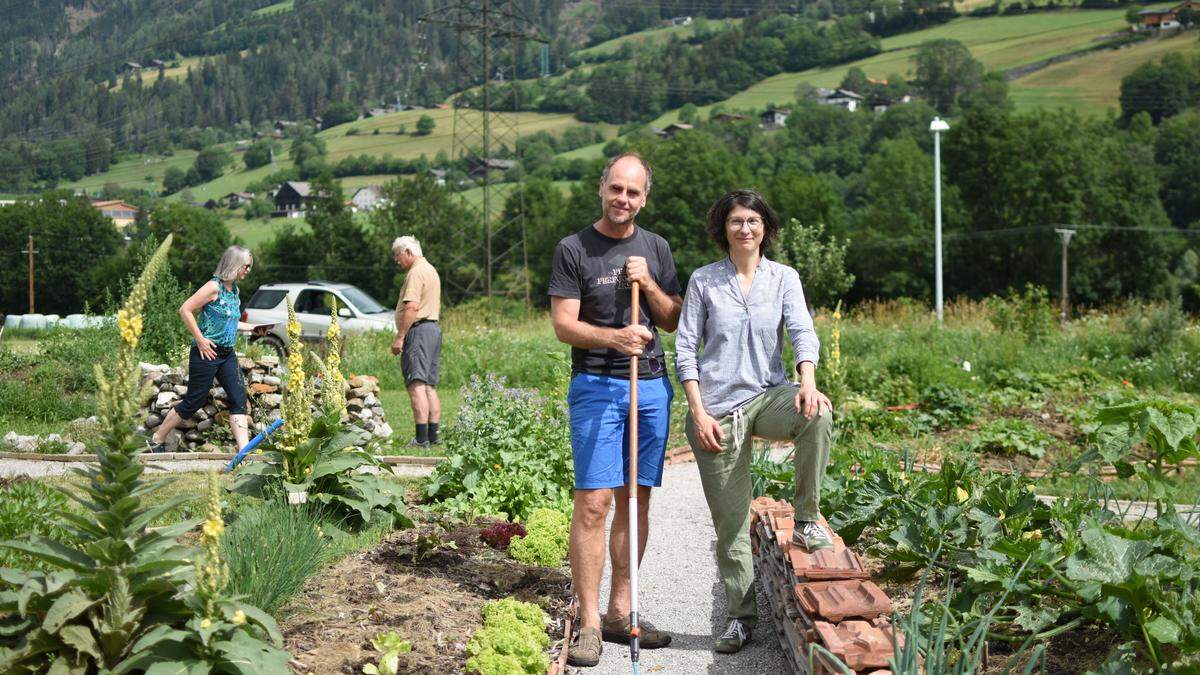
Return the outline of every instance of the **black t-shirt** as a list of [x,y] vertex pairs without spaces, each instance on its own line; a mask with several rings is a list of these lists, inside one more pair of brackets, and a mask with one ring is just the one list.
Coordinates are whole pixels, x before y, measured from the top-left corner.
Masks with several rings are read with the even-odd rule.
[[[625,261],[632,256],[645,257],[651,275],[662,290],[670,295],[678,295],[681,291],[669,245],[662,237],[636,226],[633,236],[622,239],[616,239],[603,235],[592,225],[561,240],[555,249],[548,295],[580,300],[579,319],[589,324],[611,328],[621,328],[628,325],[631,317],[631,291],[625,272]],[[602,375],[627,376],[629,372],[629,356],[613,349],[583,349],[572,347],[572,372]],[[639,359],[639,377],[644,379],[664,376],[666,371],[663,347],[643,297],[640,307],[640,323],[650,329],[653,339]]]

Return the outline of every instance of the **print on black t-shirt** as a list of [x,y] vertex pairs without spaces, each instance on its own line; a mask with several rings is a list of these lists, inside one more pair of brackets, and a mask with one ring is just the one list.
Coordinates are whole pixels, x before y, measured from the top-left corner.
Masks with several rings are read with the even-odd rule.
[[[638,227],[631,237],[616,239],[603,235],[592,226],[588,227],[561,240],[555,250],[548,295],[580,300],[579,319],[587,323],[601,327],[620,328],[628,325],[631,313],[631,293],[624,262],[631,256],[645,257],[654,281],[669,295],[679,294],[681,290],[668,244],[663,238]],[[612,349],[581,349],[572,347],[572,371],[576,373],[622,376],[628,374],[630,357]],[[654,338],[639,360],[639,378],[659,377],[665,374],[665,359],[661,343],[646,304],[642,301],[639,322],[650,330]]]

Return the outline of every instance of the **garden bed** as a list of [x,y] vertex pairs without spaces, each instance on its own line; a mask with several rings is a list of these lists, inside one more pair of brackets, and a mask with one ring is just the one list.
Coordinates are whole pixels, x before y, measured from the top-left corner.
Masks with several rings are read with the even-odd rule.
[[310,580],[300,594],[282,609],[281,627],[285,636],[285,646],[295,657],[292,667],[299,673],[362,673],[362,667],[378,657],[369,643],[373,637],[392,630],[412,644],[412,651],[400,656],[399,673],[461,672],[465,667],[467,641],[482,624],[481,610],[486,601],[512,597],[542,605],[554,620],[548,630],[553,640],[560,636],[570,594],[570,575],[562,569],[525,566],[488,547],[479,539],[480,526],[460,524],[447,530],[437,522],[420,522],[414,528],[389,534],[372,550],[351,555]]

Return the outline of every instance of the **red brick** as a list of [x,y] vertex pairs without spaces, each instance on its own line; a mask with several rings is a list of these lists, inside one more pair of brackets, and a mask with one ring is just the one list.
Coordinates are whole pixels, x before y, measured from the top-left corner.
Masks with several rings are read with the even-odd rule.
[[873,582],[862,580],[813,582],[798,584],[794,587],[794,594],[800,606],[814,621],[821,620],[832,622],[838,622],[848,618],[872,619],[889,612],[891,608],[891,601]]
[[894,653],[892,641],[894,632],[892,626],[884,621],[872,622],[857,620],[850,620],[835,625],[822,621],[816,622],[815,629],[820,643],[827,649],[856,671],[871,669],[887,668]]

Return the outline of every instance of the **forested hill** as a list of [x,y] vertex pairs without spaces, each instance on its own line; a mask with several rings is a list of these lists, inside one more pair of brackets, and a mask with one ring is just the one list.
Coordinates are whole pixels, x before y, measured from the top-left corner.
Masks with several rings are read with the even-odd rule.
[[[449,3],[426,0],[47,0],[11,8],[0,33],[6,47],[0,55],[0,82],[7,83],[9,95],[0,100],[0,136],[10,142],[35,142],[43,146],[56,139],[89,140],[87,156],[102,155],[101,137],[118,149],[157,151],[184,144],[201,129],[206,129],[202,145],[239,136],[278,119],[302,119],[321,115],[332,103],[348,104],[358,110],[396,99],[426,105],[442,101],[459,84],[448,65],[456,50],[455,35],[448,27],[417,22],[430,10],[445,8]],[[521,0],[523,14],[550,40],[550,64],[555,73],[568,67],[577,48],[660,24],[674,16],[703,15],[713,19],[796,12],[797,4],[738,0],[583,0]],[[805,32],[797,49],[813,48],[824,54],[829,40],[869,45],[870,33],[902,28],[907,14],[953,12],[943,0],[921,0],[868,26],[858,17],[877,16],[871,8],[888,4],[888,0],[841,1],[822,0],[804,5]],[[520,58],[513,77],[535,77],[541,64],[539,51],[531,47]],[[752,82],[753,68],[733,62],[738,87]],[[770,42],[766,35],[749,49],[792,48]],[[573,112],[578,101],[559,101],[550,105]],[[42,148],[43,153],[63,155],[70,148]],[[844,25],[827,22],[838,15],[852,18]],[[739,41],[715,48],[743,49]]]

